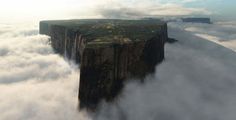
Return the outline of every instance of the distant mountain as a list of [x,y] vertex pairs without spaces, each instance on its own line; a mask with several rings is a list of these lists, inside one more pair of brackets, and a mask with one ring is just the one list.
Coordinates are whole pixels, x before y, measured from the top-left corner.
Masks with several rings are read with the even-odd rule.
[[185,22],[200,23],[204,23],[211,24],[212,23],[210,19],[211,18],[181,18],[182,21]]

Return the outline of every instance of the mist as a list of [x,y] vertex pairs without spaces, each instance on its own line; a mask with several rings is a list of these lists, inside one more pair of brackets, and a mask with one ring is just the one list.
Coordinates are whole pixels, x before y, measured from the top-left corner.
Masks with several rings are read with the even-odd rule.
[[160,0],[145,0],[147,1],[139,0],[134,0],[136,1],[130,0],[85,0],[87,1],[81,0],[36,0],[33,1],[29,0],[3,0],[0,5],[0,14],[3,16],[0,16],[0,23],[5,23],[14,22],[12,23],[21,22],[37,22],[41,20],[60,19],[96,18],[124,18],[122,19],[131,18],[156,17],[169,16],[197,15],[209,15],[213,13],[206,8],[198,7],[192,7],[184,6],[185,0],[181,0],[181,3],[166,2],[164,3]]
[[[236,91],[235,87],[236,83],[235,77],[236,67],[235,59],[236,61],[236,55],[233,51],[195,35],[197,33],[182,30],[186,28],[182,26],[185,23],[171,23],[169,26],[169,36],[179,40],[177,43],[171,44],[166,44],[166,52],[165,61],[156,67],[156,71],[154,75],[147,76],[144,83],[135,82],[135,80],[126,84],[126,86],[119,99],[114,103],[110,104],[105,102],[101,104],[99,113],[94,115],[94,119],[99,120],[107,120],[111,119],[116,120],[124,119],[129,120],[141,120],[145,119],[150,120],[225,120],[233,120],[236,118],[235,114],[236,108]],[[194,24],[191,26],[199,26],[197,27],[206,26],[203,24]]]
[[50,45],[48,44],[49,40],[47,36],[38,35],[38,27],[30,24],[23,24],[19,25],[15,24],[1,24],[0,43],[0,87],[1,91],[0,98],[0,113],[1,111],[0,120],[64,120],[66,119],[75,120],[79,119],[84,120],[89,120],[85,112],[78,112],[77,109],[78,101],[77,99],[79,82],[79,73],[78,66],[70,62],[54,53]]
[[[0,5],[0,74],[0,120],[235,120],[236,104],[236,52],[236,24],[235,19],[226,19],[224,14],[215,13],[214,9],[208,9],[208,7],[185,5],[195,3],[202,0],[182,0],[178,2],[174,0],[164,2],[160,0],[155,1],[151,0],[145,1],[139,0],[135,1],[119,0],[91,0],[85,1],[77,0],[58,0],[58,2],[45,0],[37,1],[21,0],[23,1],[10,0],[8,1],[2,1]],[[66,19],[89,18],[110,18],[137,19],[147,17],[177,17],[184,16],[214,16],[213,21],[218,21],[213,24],[200,24],[177,22],[168,23],[169,37],[179,40],[172,44],[167,43],[165,46],[165,60],[157,66],[155,73],[146,77],[143,83],[137,82],[141,80],[128,80],[123,90],[114,102],[110,103],[103,101],[100,104],[96,113],[92,113],[85,111],[78,111],[79,66],[72,61],[68,60],[62,56],[55,54],[50,44],[48,36],[38,35],[38,21],[44,19]]]
[[[79,71],[78,65],[54,53],[48,41],[48,36],[38,35],[38,26],[33,24],[22,24],[18,25],[8,24],[1,24],[0,43],[0,64],[1,68],[0,77],[0,87],[1,91],[0,100],[0,104],[1,120],[39,120],[43,119],[48,120],[63,120],[68,119],[72,120],[76,119],[83,120],[118,120],[122,119],[131,120],[141,120],[145,119],[150,120],[200,120],[235,120],[236,103],[235,88],[236,83],[235,79],[236,63],[235,65],[236,56],[235,52],[231,49],[226,48],[219,44],[222,40],[230,42],[236,39],[233,34],[235,30],[234,23],[219,23],[210,25],[202,24],[189,24],[176,22],[178,23],[169,23],[169,36],[178,40],[178,42],[171,44],[165,44],[165,61],[157,66],[155,74],[146,76],[144,83],[139,83],[138,80],[129,80],[122,92],[120,96],[118,96],[117,100],[111,103],[102,102],[99,106],[97,113],[89,113],[85,111],[77,111],[78,101]],[[205,34],[209,36],[214,36],[219,43],[215,43],[210,41],[206,38],[199,36],[199,34]]]
[[166,1],[162,0],[108,0],[52,0],[33,0],[35,1],[27,0],[2,0],[0,6],[0,23],[5,23],[34,22],[34,24],[38,23],[41,20],[64,19],[77,19],[100,18],[115,18],[130,19],[148,17],[184,17],[188,16],[197,17],[210,17],[214,19],[214,21],[235,21],[236,19],[232,11],[235,11],[234,2],[233,0],[226,1],[218,0],[209,0],[205,1],[201,0],[170,0]]

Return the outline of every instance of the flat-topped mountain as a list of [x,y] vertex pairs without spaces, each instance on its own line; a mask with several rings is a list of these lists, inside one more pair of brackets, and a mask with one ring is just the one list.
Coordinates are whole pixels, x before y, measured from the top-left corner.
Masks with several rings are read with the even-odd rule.
[[125,20],[103,19],[82,19],[80,20],[63,20],[41,21],[40,24],[40,34],[45,34],[51,37],[51,44],[55,51],[56,52],[69,58],[74,60],[80,64],[80,76],[79,99],[81,108],[96,108],[97,104],[103,99],[110,101],[116,97],[122,89],[124,81],[131,78],[143,78],[148,74],[154,72],[156,65],[164,59],[164,43],[168,40],[167,29],[167,24],[164,22],[152,20]]

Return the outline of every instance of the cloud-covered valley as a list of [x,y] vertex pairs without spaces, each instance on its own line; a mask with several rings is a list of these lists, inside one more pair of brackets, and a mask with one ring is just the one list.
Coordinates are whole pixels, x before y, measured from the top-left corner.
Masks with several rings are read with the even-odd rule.
[[75,120],[80,119],[85,120],[87,117],[85,113],[77,111],[77,100],[79,80],[79,72],[76,65],[70,64],[61,57],[55,54],[48,42],[48,37],[44,36],[38,35],[38,27],[33,25],[25,24],[27,25],[5,24],[1,24],[1,30],[4,31],[0,33],[0,88],[1,92],[0,97],[0,119],[3,120],[67,120],[65,119]]
[[210,25],[200,24],[170,23],[169,26],[169,36],[178,40],[178,42],[171,44],[166,44],[165,53],[165,61],[157,67],[154,75],[147,76],[146,81],[142,84],[134,80],[127,83],[122,93],[114,103],[101,103],[97,113],[92,114],[77,110],[78,100],[79,72],[78,66],[58,55],[54,53],[49,43],[47,36],[38,35],[38,30],[37,25],[25,24],[16,25],[14,24],[0,24],[0,91],[0,120],[7,120],[88,120],[92,119],[97,120],[184,120],[235,120],[236,102],[236,82],[235,78],[236,68],[236,54],[231,50],[214,43],[199,35],[202,34],[219,38],[221,42],[224,40],[231,41],[236,39],[235,34],[235,25],[231,23],[219,23]]
[[118,101],[114,104],[109,104],[105,103],[101,105],[101,108],[99,113],[95,115],[95,119],[102,120],[111,120],[109,119],[118,120],[122,119],[133,120],[190,120],[233,120],[236,118],[235,114],[236,108],[236,91],[236,81],[235,77],[236,69],[236,53],[229,49],[223,47],[206,39],[196,36],[197,32],[193,31],[187,31],[186,26],[198,27],[199,29],[203,26],[209,26],[212,32],[216,31],[224,35],[220,29],[213,29],[214,27],[219,28],[214,25],[194,24],[176,23],[171,23],[169,26],[169,36],[178,40],[178,42],[173,44],[166,44],[166,52],[165,61],[157,67],[155,74],[147,77],[144,84],[136,82],[127,83],[126,87]]

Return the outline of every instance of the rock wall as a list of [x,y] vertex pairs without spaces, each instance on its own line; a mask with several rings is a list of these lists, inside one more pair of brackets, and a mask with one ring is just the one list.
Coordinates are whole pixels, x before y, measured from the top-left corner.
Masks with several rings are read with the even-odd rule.
[[45,34],[51,36],[51,44],[55,51],[56,52],[69,58],[69,59],[73,59],[80,64],[80,79],[79,94],[80,108],[85,108],[94,109],[103,98],[107,101],[111,101],[119,94],[122,89],[124,81],[131,78],[137,78],[142,79],[148,74],[154,72],[156,65],[161,62],[164,58],[164,42],[168,39],[167,30],[167,24],[163,24],[158,28],[158,32],[152,36],[147,37],[150,39],[135,41],[131,41],[126,38],[120,38],[119,41],[113,40],[114,42],[104,45],[100,46],[92,45],[87,41],[85,36],[79,30],[71,29],[61,25],[54,25],[47,22],[40,22],[40,33]]
[[82,36],[78,31],[71,29],[66,28],[65,26],[55,25],[51,25],[47,23],[41,22],[40,23],[40,34],[42,34],[50,36],[50,42],[55,52],[63,56],[76,61],[76,63],[80,63],[80,57],[83,50],[81,49],[85,47],[85,45],[83,44],[81,44],[82,39],[81,36]]

